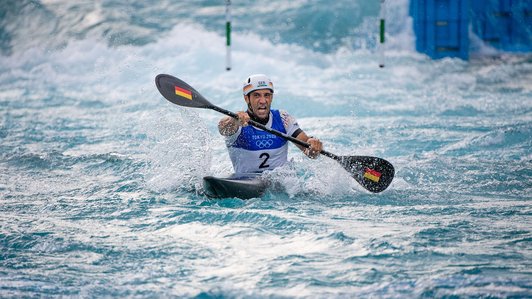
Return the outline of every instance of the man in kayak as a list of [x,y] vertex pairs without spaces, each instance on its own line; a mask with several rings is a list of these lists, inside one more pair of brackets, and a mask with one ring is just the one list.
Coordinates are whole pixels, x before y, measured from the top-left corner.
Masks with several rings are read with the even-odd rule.
[[244,99],[247,105],[247,111],[237,111],[238,119],[227,117],[220,120],[218,127],[220,134],[226,137],[226,143],[233,166],[236,173],[242,173],[261,172],[265,170],[270,170],[283,165],[287,162],[288,145],[287,140],[247,124],[250,119],[276,130],[310,144],[309,149],[297,145],[309,158],[317,158],[322,148],[322,144],[319,139],[307,136],[299,127],[295,119],[285,111],[275,110],[270,109],[274,91],[273,84],[267,76],[260,74],[248,76],[243,85],[243,91]]

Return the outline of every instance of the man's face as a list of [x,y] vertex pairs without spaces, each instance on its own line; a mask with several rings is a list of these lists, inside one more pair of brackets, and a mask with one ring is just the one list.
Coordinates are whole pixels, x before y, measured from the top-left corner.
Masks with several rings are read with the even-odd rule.
[[264,119],[268,118],[273,97],[271,90],[267,89],[259,89],[261,90],[256,90],[250,93],[245,99],[247,103],[251,106],[252,110],[256,117],[260,119]]

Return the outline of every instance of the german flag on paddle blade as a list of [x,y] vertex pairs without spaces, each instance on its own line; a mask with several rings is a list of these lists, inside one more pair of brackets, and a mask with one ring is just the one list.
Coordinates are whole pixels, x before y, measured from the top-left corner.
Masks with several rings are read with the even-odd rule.
[[381,174],[381,173],[372,169],[368,168],[366,168],[365,172],[363,176],[363,177],[368,179],[374,182],[378,182],[380,180]]
[[175,86],[175,94],[179,96],[183,97],[187,99],[192,100],[192,95],[191,91],[187,90],[177,86]]

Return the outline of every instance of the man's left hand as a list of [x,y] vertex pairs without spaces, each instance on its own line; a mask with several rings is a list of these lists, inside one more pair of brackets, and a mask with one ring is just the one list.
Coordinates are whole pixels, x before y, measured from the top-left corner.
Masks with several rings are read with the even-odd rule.
[[308,142],[310,146],[305,152],[309,157],[314,159],[318,157],[320,153],[323,148],[322,142],[319,139],[311,137],[307,140],[307,144]]

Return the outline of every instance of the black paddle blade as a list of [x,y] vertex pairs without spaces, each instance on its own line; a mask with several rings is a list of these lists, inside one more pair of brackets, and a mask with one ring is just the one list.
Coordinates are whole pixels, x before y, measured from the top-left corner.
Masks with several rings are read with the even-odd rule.
[[391,183],[394,177],[395,171],[393,165],[387,161],[381,158],[366,156],[340,156],[338,161],[352,176],[354,179],[370,192],[377,193],[384,191]]
[[175,104],[182,106],[196,108],[212,108],[213,105],[199,93],[193,88],[185,82],[177,78],[170,75],[164,74],[158,74],[155,79],[156,86],[161,94],[169,101]]

